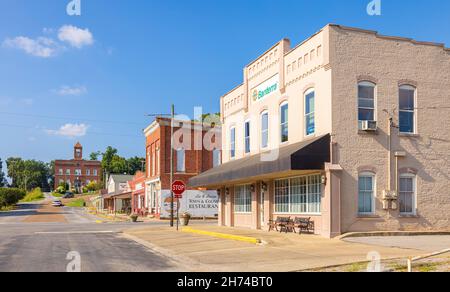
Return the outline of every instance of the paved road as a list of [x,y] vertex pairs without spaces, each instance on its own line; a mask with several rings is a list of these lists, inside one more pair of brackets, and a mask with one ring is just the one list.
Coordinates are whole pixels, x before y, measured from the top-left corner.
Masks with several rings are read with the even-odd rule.
[[138,223],[118,223],[96,224],[96,218],[76,208],[63,208],[57,211],[59,215],[65,217],[65,223],[41,221],[33,222],[33,217],[46,216],[39,212],[39,204],[26,204],[19,206],[18,210],[10,212],[0,212],[0,272],[64,272],[71,261],[66,259],[69,252],[77,252],[80,256],[81,272],[109,272],[186,271],[186,264],[174,261],[157,252],[136,243],[123,237],[120,231],[137,226],[156,226],[167,225],[167,222]]
[[434,252],[444,250],[450,248],[450,236],[394,236],[390,237],[373,237],[351,238],[345,239],[345,241],[350,242],[366,244],[378,246],[393,247],[397,247],[407,249],[413,249],[420,250],[428,252]]

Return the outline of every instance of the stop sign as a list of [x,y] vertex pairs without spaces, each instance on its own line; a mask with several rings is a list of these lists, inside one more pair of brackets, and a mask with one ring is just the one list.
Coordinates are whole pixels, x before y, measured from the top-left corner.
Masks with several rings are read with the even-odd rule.
[[185,192],[186,188],[186,184],[184,182],[177,180],[172,183],[172,191],[175,195],[180,196]]

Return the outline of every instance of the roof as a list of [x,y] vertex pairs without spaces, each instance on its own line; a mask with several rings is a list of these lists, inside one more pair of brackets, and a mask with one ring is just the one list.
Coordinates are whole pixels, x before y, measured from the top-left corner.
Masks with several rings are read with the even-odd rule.
[[115,183],[124,183],[133,180],[133,176],[132,175],[116,174],[111,174],[109,178],[110,179],[114,180]]
[[189,186],[194,187],[208,187],[226,184],[247,179],[253,179],[273,174],[294,171],[304,171],[323,170],[325,167],[325,163],[330,162],[330,146],[331,136],[329,134],[279,148],[279,152],[276,158],[268,162],[263,155],[267,155],[267,153],[262,153],[248,157],[226,163],[203,173],[189,180]]
[[82,144],[81,146],[80,142],[77,142],[75,146],[73,147],[78,148],[82,148]]

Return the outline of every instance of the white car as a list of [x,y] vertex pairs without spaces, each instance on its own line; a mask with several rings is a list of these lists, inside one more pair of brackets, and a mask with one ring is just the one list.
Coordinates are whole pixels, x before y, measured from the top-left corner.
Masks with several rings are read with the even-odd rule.
[[59,200],[55,200],[57,201],[53,201],[52,206],[55,207],[62,207],[63,205],[61,201]]

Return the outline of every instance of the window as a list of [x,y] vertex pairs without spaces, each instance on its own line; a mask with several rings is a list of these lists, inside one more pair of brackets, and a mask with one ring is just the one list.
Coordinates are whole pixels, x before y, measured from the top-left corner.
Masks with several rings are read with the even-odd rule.
[[400,87],[399,92],[399,125],[401,133],[415,133],[415,111],[416,113],[415,107],[416,91],[415,87],[409,86],[410,85],[405,85]]
[[244,134],[245,152],[246,154],[250,153],[251,149],[250,134],[250,121],[246,121],[244,125]]
[[66,169],[66,175],[70,175],[71,174],[71,170],[70,169]]
[[265,112],[261,114],[261,146],[262,148],[266,148],[268,147],[269,135],[269,119],[268,112]]
[[86,175],[89,176],[90,176],[91,172],[90,173],[90,169],[86,169]]
[[59,169],[58,173],[59,171],[59,175],[63,175],[63,169]]
[[362,121],[375,121],[375,89],[376,85],[370,82],[360,82],[358,85],[358,115],[359,125],[361,128]]
[[375,175],[371,173],[364,173],[359,176],[358,183],[358,214],[374,214],[374,194],[375,190],[374,189]]
[[230,155],[232,159],[236,157],[236,130],[235,128],[231,128],[230,133]]
[[177,153],[177,171],[180,172],[184,172],[186,171],[185,164],[185,150],[181,148],[182,149],[178,149],[176,153]]
[[75,175],[80,176],[82,174],[81,169],[76,169],[75,171]]
[[319,214],[321,211],[321,175],[313,175],[311,176],[306,176],[280,180],[275,181],[275,213],[306,214]]
[[98,175],[98,172],[95,168],[93,171],[93,175],[96,176]]
[[283,143],[288,142],[289,138],[288,129],[288,103],[285,103],[281,105],[280,110],[280,127],[281,139],[281,143]]
[[412,174],[402,174],[400,177],[399,200],[400,213],[407,215],[413,215],[416,213],[415,209],[416,187],[416,176]]
[[236,186],[235,188],[234,203],[234,211],[237,213],[251,213],[251,200],[252,202],[251,195],[251,185],[244,185],[242,186]]
[[213,152],[213,167],[217,167],[217,166],[221,165],[221,151],[218,149],[214,149]]
[[306,136],[307,136],[315,134],[315,93],[314,89],[311,89],[305,92],[305,122]]

